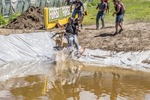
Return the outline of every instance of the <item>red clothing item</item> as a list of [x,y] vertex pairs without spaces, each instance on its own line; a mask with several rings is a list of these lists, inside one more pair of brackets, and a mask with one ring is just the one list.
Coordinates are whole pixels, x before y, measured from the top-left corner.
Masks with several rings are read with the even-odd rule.
[[108,3],[109,0],[104,0],[104,2]]

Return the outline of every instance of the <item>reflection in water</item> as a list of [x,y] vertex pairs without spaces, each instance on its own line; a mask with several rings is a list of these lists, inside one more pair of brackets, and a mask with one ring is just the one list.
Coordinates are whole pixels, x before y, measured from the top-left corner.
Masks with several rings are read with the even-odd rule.
[[112,100],[116,100],[117,98],[117,94],[119,93],[117,93],[119,85],[119,81],[120,75],[119,74],[111,73],[113,74],[112,85],[112,90],[110,95],[110,99]]
[[[116,99],[125,100],[149,100],[150,94],[150,79],[149,74],[143,75],[145,74],[137,74],[140,72],[135,72],[135,74],[130,74],[125,71],[122,73],[109,72],[109,71],[106,72],[101,70],[101,71],[96,70],[92,71],[86,70],[81,70],[77,70],[77,68],[69,68],[65,70],[59,75],[55,76],[55,80],[51,80],[54,78],[50,77],[44,78],[46,77],[42,75],[34,76],[30,76],[19,78],[9,80],[5,82],[0,82],[0,90],[6,90],[11,92],[9,94],[10,98],[14,98],[20,100],[33,100],[37,99],[48,100],[118,100]],[[5,98],[8,98],[8,94],[7,97]],[[1,94],[0,97],[1,99]]]

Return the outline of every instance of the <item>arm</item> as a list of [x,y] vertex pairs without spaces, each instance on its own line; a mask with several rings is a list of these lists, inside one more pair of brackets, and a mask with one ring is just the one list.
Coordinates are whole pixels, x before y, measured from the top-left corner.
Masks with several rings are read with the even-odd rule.
[[107,4],[105,4],[105,9],[104,7],[103,11],[107,10]]
[[99,3],[96,8],[97,10],[99,5]]
[[70,12],[72,12],[72,10],[73,2],[70,6]]
[[120,12],[120,5],[117,5],[117,11],[113,13],[113,16],[118,13]]
[[84,14],[84,5],[82,5],[83,11],[82,11]]

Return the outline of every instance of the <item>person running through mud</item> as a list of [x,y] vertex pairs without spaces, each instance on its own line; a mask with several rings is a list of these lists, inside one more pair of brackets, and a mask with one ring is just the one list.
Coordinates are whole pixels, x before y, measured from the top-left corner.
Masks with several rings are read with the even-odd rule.
[[75,47],[77,51],[76,55],[79,56],[80,56],[79,48],[78,35],[79,31],[80,33],[79,25],[80,19],[78,18],[76,18],[74,23],[73,26],[74,32],[73,36],[74,36],[73,42],[75,45]]
[[[113,16],[116,15],[115,29],[115,31],[114,35],[115,35],[121,32],[122,31],[123,31],[122,23],[123,19],[123,8],[122,10],[120,3],[119,5],[118,0],[116,0],[114,1],[115,13],[114,11]],[[120,31],[118,33],[118,27],[120,27]]]
[[105,0],[100,0],[100,2],[97,6],[96,9],[98,9],[98,12],[96,18],[96,29],[99,29],[99,19],[101,18],[102,25],[101,29],[103,29],[105,26],[104,19],[105,13],[107,9],[107,4],[103,1]]
[[[74,52],[73,51],[73,44],[75,44],[75,47],[77,51],[77,56],[81,55],[80,54],[79,52],[79,48],[78,37],[77,36],[78,32],[76,31],[79,31],[77,27],[77,25],[76,27],[74,22],[73,24],[73,19],[71,18],[69,18],[68,21],[66,28],[65,27],[66,32],[65,36],[66,36],[68,43],[68,48],[70,53]],[[79,20],[80,19],[76,20],[79,21]]]
[[[75,18],[76,14],[78,14],[78,18],[81,19],[82,15],[84,12],[84,7],[83,3],[79,0],[77,0],[73,2],[70,7],[70,11],[72,14],[72,15],[73,18]],[[73,14],[72,11],[72,7],[74,4],[75,8],[73,12]],[[82,10],[81,8],[82,6]]]

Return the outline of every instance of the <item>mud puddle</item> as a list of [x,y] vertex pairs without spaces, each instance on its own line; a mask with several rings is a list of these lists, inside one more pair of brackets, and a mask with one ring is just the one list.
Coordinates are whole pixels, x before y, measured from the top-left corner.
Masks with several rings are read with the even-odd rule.
[[[86,66],[81,68],[77,67],[68,67],[61,71],[60,70],[58,71],[51,69],[51,72],[49,74],[29,75],[22,77],[11,78],[11,79],[5,81],[1,81],[0,84],[0,99],[3,100],[148,100],[150,97],[150,75],[149,73],[133,71],[129,70],[123,70],[123,69],[107,67],[103,68],[91,66],[90,67]],[[56,74],[51,75],[52,72]]]

